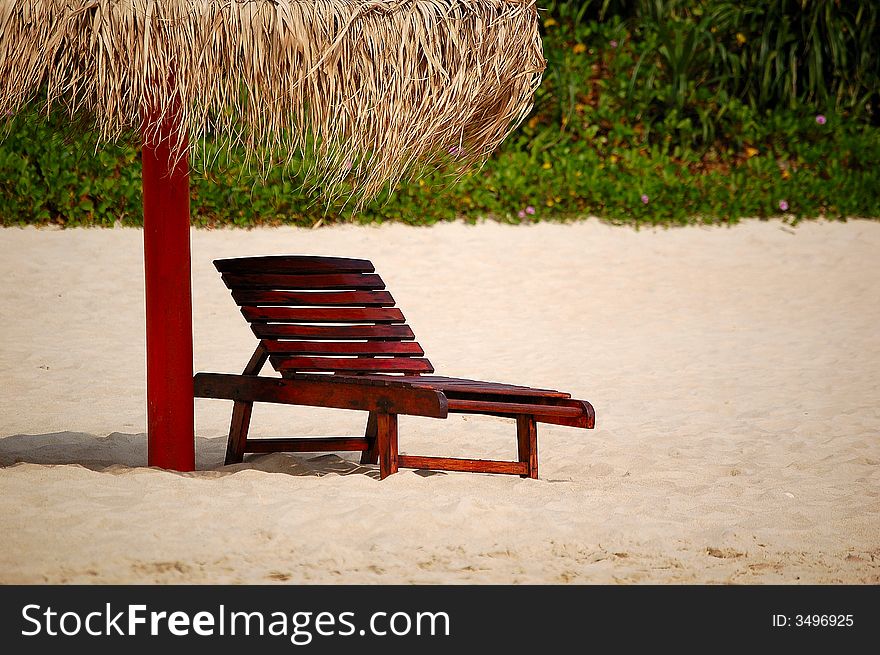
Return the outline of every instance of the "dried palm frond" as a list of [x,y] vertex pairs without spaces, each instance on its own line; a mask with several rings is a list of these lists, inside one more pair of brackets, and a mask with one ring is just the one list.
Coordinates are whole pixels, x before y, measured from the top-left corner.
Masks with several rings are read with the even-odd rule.
[[45,93],[45,107],[91,118],[101,140],[117,140],[137,133],[152,144],[159,138],[159,122],[168,117],[178,120],[191,144],[210,136],[264,167],[279,152],[290,160],[310,161],[325,190],[345,187],[368,199],[389,182],[393,184],[419,164],[431,164],[451,155],[468,163],[483,161],[527,114],[544,66],[535,0],[0,0],[0,115],[14,113]]

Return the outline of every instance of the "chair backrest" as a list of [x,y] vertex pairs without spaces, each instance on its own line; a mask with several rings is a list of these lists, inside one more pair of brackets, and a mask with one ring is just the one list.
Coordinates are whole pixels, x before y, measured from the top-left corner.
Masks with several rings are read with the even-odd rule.
[[267,256],[216,260],[215,265],[245,318],[269,355],[269,362],[283,375],[305,372],[352,374],[392,373],[409,375],[434,372],[419,344],[414,341],[414,334],[369,260],[305,256]]

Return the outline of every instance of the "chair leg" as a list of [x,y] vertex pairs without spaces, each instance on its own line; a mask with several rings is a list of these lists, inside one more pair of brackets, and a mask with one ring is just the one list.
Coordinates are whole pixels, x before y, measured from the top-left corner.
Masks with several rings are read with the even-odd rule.
[[517,422],[517,433],[519,461],[528,464],[528,474],[520,477],[538,479],[537,441],[537,430],[535,418],[529,415],[519,415],[516,420]]
[[362,464],[378,464],[377,431],[377,416],[376,412],[370,412],[365,431],[365,436],[370,445],[368,449],[362,451],[360,462]]
[[253,402],[248,402],[236,401],[234,404],[228,440],[225,462],[226,465],[240,463],[242,462],[253,406]]
[[395,414],[377,413],[377,441],[381,480],[398,471],[398,416]]
[[[225,465],[240,463],[242,462],[254,402],[236,401],[233,408],[225,460]],[[258,375],[260,371],[268,359],[268,353],[261,340],[243,371],[243,375]]]

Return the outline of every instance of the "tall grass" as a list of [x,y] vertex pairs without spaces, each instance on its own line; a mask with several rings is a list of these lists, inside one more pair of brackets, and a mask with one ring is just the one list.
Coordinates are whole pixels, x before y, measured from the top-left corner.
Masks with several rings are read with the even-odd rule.
[[793,108],[799,103],[813,103],[861,117],[878,119],[878,87],[880,83],[880,5],[874,0],[778,0],[769,2],[751,1],[706,3],[714,7],[710,14],[721,32],[742,34],[746,40],[741,49],[732,51],[721,62],[720,72],[730,79],[733,90],[756,107],[770,107],[781,103]]
[[[685,142],[712,142],[731,103],[741,103],[761,112],[779,109],[813,108],[817,113],[830,112],[875,125],[880,124],[880,1],[867,0],[586,0],[582,2],[551,0],[545,3],[549,16],[571,28],[574,38],[591,31],[590,22],[620,23],[633,38],[633,49],[638,55],[631,72],[627,99],[647,124],[662,123],[667,130],[679,126],[677,138]],[[551,61],[547,79],[552,79],[555,70]]]

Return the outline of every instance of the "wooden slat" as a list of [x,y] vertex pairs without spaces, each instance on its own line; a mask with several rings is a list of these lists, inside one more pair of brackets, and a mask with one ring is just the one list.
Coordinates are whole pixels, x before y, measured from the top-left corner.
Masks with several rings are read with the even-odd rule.
[[272,355],[319,355],[323,354],[356,355],[379,355],[420,356],[424,355],[423,349],[417,342],[411,341],[405,342],[401,341],[343,342],[336,342],[326,341],[322,342],[308,341],[282,341],[268,340],[263,342],[265,349]]
[[[588,402],[567,397],[524,395],[518,392],[512,392],[503,394],[471,392],[467,393],[446,389],[441,389],[451,401],[482,400],[512,404],[521,403],[541,406],[534,415],[537,422],[589,429],[595,428],[595,413],[593,407]],[[546,406],[571,408],[572,412],[568,415],[561,415],[555,411],[542,409]],[[476,411],[470,413],[483,413],[488,415],[507,416],[511,412],[484,412]]]
[[[484,395],[502,395],[556,398],[570,398],[570,394],[554,390],[540,389],[500,383],[486,382],[464,379],[439,376],[420,376],[408,378],[392,378],[392,383],[408,382],[424,388],[433,388],[452,393]],[[371,376],[381,382],[381,376]]]
[[273,291],[247,290],[240,290],[236,289],[232,293],[234,299],[238,305],[291,306],[393,306],[395,302],[390,293],[386,291],[351,291],[317,292]]
[[508,414],[515,415],[519,414],[574,418],[580,416],[584,413],[580,408],[537,404],[511,403],[500,401],[489,401],[465,400],[449,398],[448,403],[449,411],[463,412]]
[[535,419],[539,422],[579,428],[590,429],[595,428],[595,413],[594,409],[590,403],[586,401],[573,399],[559,400],[559,404],[576,408],[582,413],[575,417],[565,417],[542,415],[536,415]]
[[[552,405],[573,408],[582,413],[578,416],[549,416],[535,413],[535,421],[544,423],[583,428],[595,428],[595,412],[589,402],[568,397],[561,398],[555,397],[540,398],[536,397],[528,397],[528,404],[538,405],[537,412],[546,411],[544,405]],[[420,386],[414,382],[424,378],[431,379],[431,376],[352,375],[333,375],[333,381],[360,386],[372,386],[385,387],[393,390],[398,388],[433,389],[429,386]],[[325,374],[311,373],[294,373],[291,378],[309,381],[313,380],[320,381],[326,378]],[[502,395],[503,396],[490,396],[490,398],[512,402],[525,400],[525,398]],[[511,417],[510,412],[489,412],[481,411],[472,413],[504,417]],[[434,389],[447,397],[446,393],[440,389]]]
[[345,290],[380,290],[386,287],[379,276],[374,274],[317,274],[307,275],[232,273],[223,273],[222,277],[227,286],[231,289],[307,290],[330,290],[334,289]]
[[337,357],[269,357],[276,370],[283,371],[370,372],[376,371],[395,372],[433,372],[433,367],[427,359],[411,357],[390,357],[386,358],[370,357],[359,358]]
[[304,326],[288,324],[276,324],[254,323],[250,325],[256,337],[264,339],[287,339],[332,340],[354,339],[377,340],[385,340],[389,339],[406,340],[414,340],[414,335],[410,327],[406,325],[365,325],[343,326]]
[[[404,379],[406,376],[397,376],[385,375],[377,376],[354,374],[349,375],[339,374],[329,376],[325,373],[293,372],[286,372],[285,377],[292,380],[315,381],[319,382],[327,380],[331,380],[335,383],[347,385],[362,386],[367,386],[393,393],[400,389],[416,389],[419,388],[409,383],[404,383],[397,385],[385,384],[386,380]],[[377,381],[375,377],[380,377],[382,381]],[[438,393],[442,393],[435,390],[429,390]]]
[[405,319],[401,311],[396,308],[301,308],[279,307],[261,307],[243,306],[240,311],[248,321],[308,323],[403,323]]
[[329,438],[273,438],[247,439],[245,443],[245,452],[263,453],[276,452],[320,452],[343,451],[362,451],[368,449],[370,444],[366,438],[350,437],[334,437]]
[[529,475],[528,463],[490,460],[483,460],[399,455],[398,460],[398,467],[422,469],[470,472],[477,472],[518,475]]
[[296,273],[319,272],[360,272],[371,273],[375,270],[373,264],[369,260],[312,256],[281,255],[277,256],[246,257],[216,260],[213,263],[219,272],[259,273]]
[[197,373],[194,378],[195,397],[216,398],[247,402],[264,402],[337,408],[445,418],[448,414],[445,396],[441,393],[427,389],[404,388],[391,389],[376,385],[358,385],[336,381],[333,376],[325,376],[325,380],[284,379],[213,373]]

